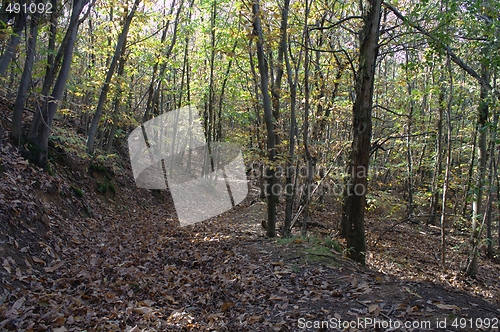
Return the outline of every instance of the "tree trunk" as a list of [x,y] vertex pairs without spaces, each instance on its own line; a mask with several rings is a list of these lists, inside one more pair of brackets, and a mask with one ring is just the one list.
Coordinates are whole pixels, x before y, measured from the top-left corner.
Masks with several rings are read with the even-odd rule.
[[49,101],[47,107],[43,109],[42,125],[40,126],[40,130],[36,138],[35,143],[38,148],[38,155],[35,162],[41,167],[45,167],[47,163],[48,153],[48,140],[51,128],[52,128],[52,121],[57,110],[58,104],[62,97],[70,69],[79,23],[79,16],[83,8],[86,4],[88,0],[74,0],[70,23],[68,30],[69,32],[65,47],[64,56],[59,74]]
[[[493,189],[494,177],[496,177],[497,169],[497,163],[493,161],[495,161],[495,155],[497,143],[497,133],[498,127],[499,115],[498,111],[494,111],[492,127],[490,129],[491,134],[489,152],[489,158],[490,158],[488,170],[488,197],[487,216],[486,220],[487,234],[487,255],[490,259],[494,257],[493,248],[492,225],[492,217]],[[497,198],[498,201],[498,195]]]
[[309,0],[306,0],[304,27],[303,35],[304,35],[305,54],[304,59],[304,114],[303,137],[303,141],[306,160],[308,171],[305,190],[306,198],[304,205],[304,218],[301,232],[302,236],[307,236],[307,225],[309,221],[311,194],[311,189],[313,178],[314,167],[315,161],[314,161],[309,148],[309,123],[310,101],[309,72],[309,66],[310,62],[308,49],[310,40],[309,35],[308,19],[309,11]]
[[48,106],[48,95],[52,86],[56,72],[62,59],[63,50],[70,32],[69,29],[65,36],[59,49],[57,56],[54,56],[57,28],[57,0],[51,0],[53,11],[51,15],[47,51],[47,64],[42,88],[41,95],[44,101],[36,105],[35,109],[37,109],[31,122],[28,134],[28,139],[32,141],[35,140],[39,130],[43,109]]
[[[445,271],[446,253],[446,237],[445,233],[446,227],[445,223],[446,219],[446,215],[445,213],[447,201],[447,193],[449,182],[450,175],[451,171],[452,151],[452,133],[451,110],[453,98],[453,79],[450,61],[448,57],[447,64],[449,75],[449,80],[450,86],[448,98],[446,118],[447,120],[447,151],[446,162],[445,175],[443,185],[441,215],[440,223],[441,229],[441,267],[443,271]],[[440,92],[444,94],[444,90]],[[440,104],[440,109],[442,107]],[[441,97],[440,100],[441,103]]]
[[[289,157],[287,164],[286,183],[285,187],[286,191],[285,216],[283,231],[283,237],[290,237],[291,233],[291,226],[294,192],[293,179],[295,140],[296,105],[296,83],[294,80],[288,54],[285,47],[284,57],[287,73],[288,83],[290,90],[290,120],[289,143]],[[285,1],[282,13],[282,22],[287,22],[289,9],[290,0],[285,0]],[[282,38],[287,44],[287,29],[281,30]],[[282,23],[282,28],[287,26]]]
[[[408,68],[406,74],[408,82],[407,87],[408,95],[410,99],[409,112],[406,125],[407,129],[406,138],[406,146],[407,168],[407,187],[408,199],[407,214],[408,220],[412,221],[414,213],[413,200],[413,154],[411,142],[412,128],[413,122],[414,102],[412,98],[412,89],[413,91],[412,83],[408,76]],[[408,65],[408,50],[406,53],[406,61]]]
[[373,90],[376,60],[378,52],[378,43],[382,0],[363,1],[368,7],[364,16],[364,26],[360,36],[360,43],[359,66],[356,79],[356,96],[353,108],[353,120],[352,124],[353,134],[352,150],[350,161],[350,178],[345,199],[342,219],[344,234],[347,240],[348,256],[365,265],[366,257],[366,244],[364,224],[365,199],[367,187],[367,176],[371,143],[372,123],[371,113],[373,102]]
[[93,153],[94,149],[95,139],[97,133],[99,121],[106,101],[110,86],[111,80],[115,71],[118,60],[124,54],[122,53],[125,49],[124,44],[126,44],[129,28],[136,11],[141,0],[135,0],[135,1],[130,13],[126,17],[123,28],[118,40],[113,57],[111,61],[99,99],[94,117],[90,127],[87,143],[87,153]]
[[439,193],[438,186],[439,180],[441,176],[442,170],[442,142],[443,128],[442,130],[445,96],[445,91],[443,82],[440,80],[441,86],[439,96],[438,115],[438,119],[436,129],[437,129],[436,148],[436,161],[434,174],[432,182],[432,192],[430,214],[427,224],[435,225],[437,217],[439,202]]
[[[38,26],[40,14],[37,10],[31,19],[30,30],[26,47],[27,49],[26,58],[22,75],[14,105],[14,109],[12,118],[11,135],[14,140],[15,144],[19,146],[21,142],[22,130],[21,132],[22,118],[24,110],[24,105],[27,98],[27,93],[31,84],[32,72],[36,50],[36,46],[38,33]],[[41,0],[37,0],[36,5],[40,4]]]
[[[480,226],[479,222],[482,217],[482,204],[486,166],[487,151],[486,142],[487,130],[486,125],[489,114],[489,107],[486,99],[488,95],[488,88],[482,83],[480,95],[481,101],[478,110],[478,119],[477,123],[479,139],[478,140],[478,168],[477,172],[475,193],[473,199],[473,205],[472,228],[470,243],[471,252],[467,261],[466,270],[465,272],[466,276],[475,277],[477,273],[477,264],[478,254],[477,249],[480,238]],[[487,83],[489,80],[487,70],[483,67],[483,78]]]
[[[5,76],[6,72],[11,60],[14,53],[20,41],[20,37],[24,28],[26,24],[26,16],[21,9],[21,12],[16,16],[12,34],[10,37],[9,42],[7,48],[0,59],[0,77]],[[20,8],[22,8],[25,3],[26,5],[26,0],[19,0]]]
[[[122,83],[118,83],[117,91],[116,91],[113,103],[112,125],[111,126],[106,146],[106,152],[109,153],[112,149],[114,138],[116,132],[117,126],[118,121],[120,117],[121,99],[123,92],[121,84]],[[126,57],[124,56],[125,50],[125,43],[123,46],[124,49],[121,52],[122,55],[119,60],[118,65],[117,73],[118,77],[122,78],[124,71],[126,61]]]
[[[167,64],[167,61],[163,61],[161,65],[157,61],[154,67],[151,81],[148,92],[148,100],[146,106],[146,110],[143,116],[143,122],[149,120],[152,115],[156,115],[164,112],[160,112],[159,107],[161,85],[164,77]],[[177,33],[180,13],[183,8],[183,0],[181,0],[175,16],[173,35],[164,57],[168,59],[170,57],[177,39]],[[162,33],[161,41],[162,45],[165,42],[170,23],[170,21],[168,21]],[[173,12],[174,6],[173,4],[168,15],[169,17]],[[156,76],[158,65],[159,67],[159,74]],[[193,0],[192,0],[190,4],[191,9],[193,5]]]
[[476,122],[473,133],[473,140],[471,156],[466,183],[463,195],[463,200],[462,215],[465,216],[467,215],[468,201],[469,193],[473,180],[473,174],[475,162],[476,158],[475,158],[477,147],[477,143],[478,131],[477,122]]
[[263,42],[263,35],[261,25],[259,0],[255,0],[252,9],[254,17],[253,26],[253,33],[257,38],[257,53],[258,63],[261,85],[261,89],[263,100],[264,115],[267,131],[267,141],[268,157],[270,164],[266,171],[267,182],[266,187],[267,191],[268,207],[267,236],[269,237],[275,237],[276,223],[276,205],[278,196],[277,195],[275,185],[277,182],[274,166],[276,154],[275,143],[275,137],[273,117],[271,106],[271,102],[268,89],[268,66],[264,55]]

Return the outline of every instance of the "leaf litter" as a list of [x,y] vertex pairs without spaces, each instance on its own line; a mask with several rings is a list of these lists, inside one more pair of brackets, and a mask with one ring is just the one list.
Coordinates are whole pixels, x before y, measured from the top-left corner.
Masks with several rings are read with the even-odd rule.
[[[286,245],[265,238],[259,218],[253,218],[249,201],[229,212],[201,223],[182,228],[178,226],[171,198],[165,193],[158,194],[135,188],[129,167],[114,173],[113,178],[119,185],[114,196],[99,193],[91,173],[56,164],[56,176],[29,165],[14,150],[3,134],[1,141],[2,167],[0,186],[0,208],[2,215],[0,237],[2,260],[0,298],[0,329],[18,331],[293,331],[299,330],[298,320],[348,320],[371,317],[406,320],[418,318],[445,317],[451,313],[461,317],[498,317],[498,303],[477,298],[471,294],[436,285],[424,280],[407,280],[393,273],[388,273],[387,261],[369,258],[372,268],[361,267],[332,252],[327,261],[314,261],[305,241],[295,241]],[[85,195],[79,198],[71,192],[77,178],[85,189]],[[375,269],[374,262],[380,263]]]

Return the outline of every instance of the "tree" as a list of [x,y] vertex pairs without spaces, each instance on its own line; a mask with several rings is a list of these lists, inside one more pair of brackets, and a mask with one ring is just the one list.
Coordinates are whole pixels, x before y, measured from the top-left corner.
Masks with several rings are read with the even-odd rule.
[[[473,201],[472,231],[470,240],[471,244],[471,252],[466,265],[465,274],[468,276],[475,277],[477,273],[478,263],[478,257],[477,249],[479,245],[481,230],[482,226],[480,221],[484,218],[483,211],[483,203],[484,181],[486,173],[487,145],[487,122],[489,115],[489,108],[487,99],[488,93],[488,89],[486,85],[482,84],[480,93],[481,101],[478,108],[477,129],[478,127],[478,165]],[[483,73],[482,77],[485,82],[489,82],[489,73],[483,65]]]
[[[36,50],[36,46],[38,34],[38,27],[40,15],[41,13],[37,11],[31,17],[30,29],[26,46],[26,58],[22,75],[16,97],[12,119],[11,132],[11,136],[13,137],[15,144],[20,145],[22,133],[21,132],[22,118],[24,110],[24,105],[27,97],[27,93],[30,85],[31,84],[32,72]],[[41,0],[37,0],[36,5],[40,4]]]
[[64,53],[60,71],[51,95],[45,104],[42,116],[42,123],[39,128],[39,130],[34,142],[37,148],[37,154],[34,161],[40,166],[44,168],[47,164],[48,154],[48,140],[52,126],[52,122],[60,100],[61,100],[69,73],[73,55],[74,47],[80,22],[79,17],[82,10],[87,3],[88,0],[74,0],[70,22],[67,33],[67,38],[65,42]]
[[[0,59],[0,77],[5,76],[8,66],[17,47],[20,41],[20,36],[26,24],[26,15],[21,11],[15,18],[12,34],[9,41],[8,45],[5,51]],[[24,0],[20,0],[19,4],[21,8],[27,2]]]
[[135,0],[132,8],[130,12],[126,17],[124,23],[123,28],[118,40],[113,57],[109,66],[104,83],[101,89],[101,93],[99,99],[95,114],[91,124],[87,141],[87,150],[89,153],[93,153],[96,134],[97,134],[98,126],[110,86],[112,77],[113,77],[119,58],[124,55],[126,41],[130,26],[130,25],[139,5],[141,0]]
[[263,36],[261,24],[261,16],[259,0],[255,0],[252,7],[253,17],[253,34],[256,38],[258,65],[260,77],[261,89],[263,100],[264,117],[267,130],[267,139],[268,159],[270,163],[266,170],[266,175],[267,181],[266,185],[268,213],[267,214],[267,237],[275,237],[276,221],[276,210],[277,196],[275,184],[278,183],[275,170],[276,151],[275,142],[275,129],[268,87],[269,86],[268,73],[268,66],[265,58],[263,44]]
[[343,209],[342,221],[348,248],[348,256],[365,265],[366,246],[364,220],[365,200],[367,185],[367,176],[371,143],[372,127],[372,119],[373,91],[376,61],[379,45],[378,46],[381,11],[381,0],[369,0],[362,3],[366,6],[360,10],[364,11],[364,26],[360,34],[359,67],[356,77],[356,95],[352,115],[352,123],[353,137],[349,171],[350,180],[349,181]]

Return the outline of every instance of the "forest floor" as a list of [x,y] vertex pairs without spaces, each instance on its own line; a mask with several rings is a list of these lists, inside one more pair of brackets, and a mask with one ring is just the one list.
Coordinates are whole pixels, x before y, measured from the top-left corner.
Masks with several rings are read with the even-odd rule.
[[248,199],[234,209],[212,219],[185,227],[179,227],[171,198],[164,192],[155,192],[136,188],[124,148],[120,156],[112,160],[86,160],[54,144],[50,171],[46,172],[28,163],[8,141],[8,114],[3,111],[0,132],[0,259],[0,330],[29,331],[297,331],[305,330],[318,331],[491,331],[499,328],[500,268],[498,262],[481,258],[478,279],[465,279],[458,273],[466,255],[466,234],[450,228],[447,273],[439,268],[439,229],[421,224],[395,223],[382,208],[376,208],[367,215],[368,260],[365,268],[343,257],[341,242],[334,236],[339,214],[331,209],[317,209],[311,219],[324,226],[311,229],[309,238],[267,239],[261,225],[266,206]]

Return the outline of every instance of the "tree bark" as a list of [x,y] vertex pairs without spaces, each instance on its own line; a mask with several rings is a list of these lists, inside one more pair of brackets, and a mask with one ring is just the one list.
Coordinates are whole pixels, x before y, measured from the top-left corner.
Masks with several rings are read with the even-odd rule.
[[302,236],[307,236],[307,225],[309,221],[309,217],[311,197],[311,189],[313,178],[314,167],[315,162],[309,148],[309,123],[310,101],[309,72],[309,67],[310,61],[308,48],[310,43],[308,21],[309,9],[309,0],[306,0],[306,4],[304,25],[304,29],[303,33],[304,37],[305,52],[304,59],[304,114],[303,137],[303,142],[308,172],[307,176],[305,192],[306,198],[304,205],[304,218],[301,232]]
[[[295,140],[296,105],[296,83],[294,80],[289,58],[285,45],[285,51],[284,55],[287,74],[288,83],[290,90],[290,120],[289,143],[289,153],[287,165],[286,182],[285,188],[286,190],[285,217],[283,231],[283,237],[289,237],[291,234],[291,226],[294,192],[293,179]],[[290,0],[285,0],[282,15],[282,22],[287,22],[290,2]],[[282,29],[282,39],[286,44],[288,39],[287,34],[287,29]],[[282,24],[282,27],[286,27],[287,25]]]
[[438,188],[439,178],[441,177],[442,169],[442,154],[443,146],[442,142],[443,128],[442,130],[445,96],[444,84],[443,86],[442,81],[441,79],[441,86],[439,94],[438,117],[437,125],[436,127],[437,131],[436,146],[436,161],[434,174],[432,182],[432,192],[430,214],[427,224],[435,225],[436,223],[439,201],[439,192]]
[[359,67],[356,78],[356,96],[353,108],[353,120],[352,124],[353,136],[352,149],[350,161],[350,179],[344,204],[342,221],[348,248],[348,256],[364,265],[366,261],[366,245],[364,221],[365,199],[367,188],[367,176],[371,143],[372,125],[372,119],[371,115],[373,102],[373,90],[376,60],[378,52],[378,45],[382,0],[363,1],[368,7],[364,16],[364,26],[360,35]]
[[[26,15],[21,11],[17,16],[13,28],[12,34],[10,37],[9,42],[7,48],[0,59],[0,77],[5,76],[6,72],[11,60],[14,53],[20,41],[20,36],[22,33],[26,24]],[[19,3],[21,7],[26,4],[26,0],[20,0]]]
[[[465,273],[466,276],[475,277],[477,273],[478,255],[477,250],[480,238],[480,224],[479,222],[482,218],[483,209],[482,208],[482,203],[484,187],[484,182],[486,170],[487,146],[487,130],[486,125],[489,114],[489,107],[486,99],[488,95],[488,87],[482,83],[480,95],[481,101],[478,110],[478,118],[477,122],[478,132],[478,165],[476,181],[473,199],[472,231],[471,234],[470,245],[471,251],[467,263]],[[489,76],[487,71],[483,64],[483,80],[487,82],[489,81]]]
[[74,0],[70,23],[68,30],[69,32],[65,47],[64,56],[59,74],[49,101],[48,102],[47,108],[44,108],[40,130],[36,138],[35,143],[38,148],[38,155],[35,162],[41,167],[45,167],[47,163],[48,153],[48,140],[51,128],[52,128],[52,121],[57,110],[58,104],[62,97],[71,66],[73,54],[79,23],[79,16],[83,8],[86,4],[88,0]]
[[[447,66],[449,74],[449,80],[450,86],[447,105],[446,109],[447,109],[446,117],[447,123],[447,151],[446,160],[445,175],[443,184],[442,201],[440,224],[441,230],[441,267],[443,271],[445,271],[446,253],[446,237],[445,233],[446,227],[445,220],[446,222],[446,215],[445,213],[447,201],[447,193],[449,184],[449,180],[451,171],[452,153],[452,131],[451,112],[453,97],[453,79],[450,61],[448,57],[447,62]],[[440,100],[441,103],[441,97]]]
[[[56,56],[54,54],[57,30],[57,0],[51,0],[53,11],[51,15],[47,50],[47,64],[42,88],[41,95],[44,101],[37,103],[35,109],[37,109],[31,122],[28,134],[28,139],[32,141],[35,140],[38,133],[44,107],[48,107],[48,96],[61,61],[65,45],[66,45],[68,37],[71,31],[67,31]],[[74,26],[71,22],[70,26]]]
[[252,9],[254,17],[253,26],[253,33],[257,38],[257,55],[263,101],[264,116],[267,130],[267,141],[268,157],[270,164],[267,168],[266,172],[267,184],[266,182],[268,212],[267,231],[267,237],[275,237],[276,233],[276,206],[278,195],[277,197],[275,185],[277,181],[274,165],[276,156],[274,124],[268,87],[269,86],[268,77],[268,66],[264,55],[263,42],[263,35],[261,26],[260,9],[259,0],[255,0]]
[[[22,118],[24,111],[24,106],[31,81],[32,76],[32,72],[36,50],[36,46],[38,34],[38,26],[40,14],[37,10],[32,16],[30,26],[30,30],[26,46],[27,50],[25,63],[14,106],[11,129],[11,135],[15,144],[19,146],[21,142],[22,130],[21,132]],[[40,4],[41,0],[37,0],[36,5]]]

